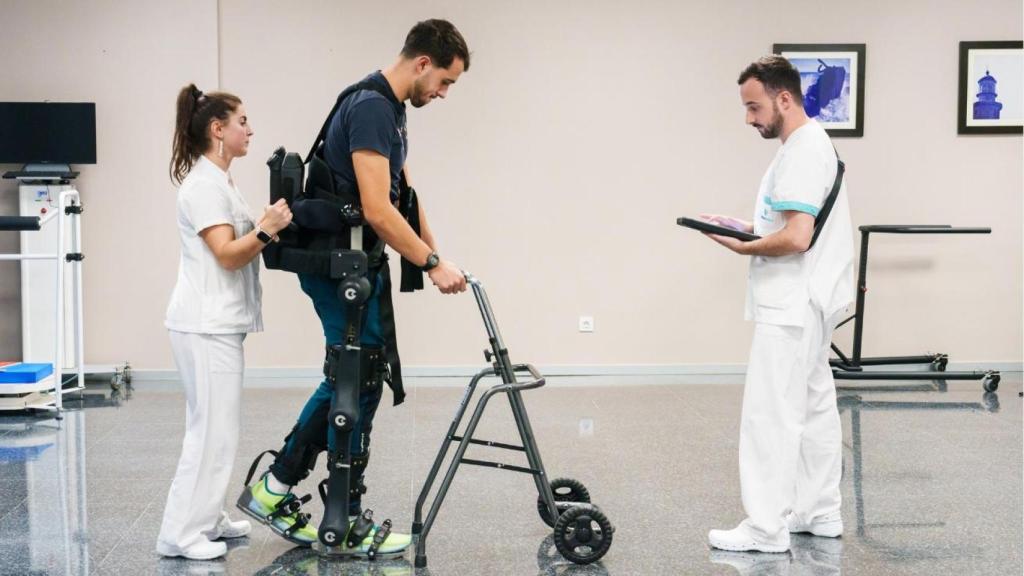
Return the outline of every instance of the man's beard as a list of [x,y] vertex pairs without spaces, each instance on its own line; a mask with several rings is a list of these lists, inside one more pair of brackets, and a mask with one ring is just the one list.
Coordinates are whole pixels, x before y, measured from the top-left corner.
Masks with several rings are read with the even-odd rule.
[[425,95],[426,91],[422,89],[422,83],[418,80],[414,80],[412,94],[410,98],[410,102],[414,108],[420,108],[430,102],[430,97]]
[[783,119],[779,111],[777,104],[773,101],[773,115],[770,123],[766,126],[757,126],[758,131],[764,139],[772,139],[778,137],[781,132],[783,123]]

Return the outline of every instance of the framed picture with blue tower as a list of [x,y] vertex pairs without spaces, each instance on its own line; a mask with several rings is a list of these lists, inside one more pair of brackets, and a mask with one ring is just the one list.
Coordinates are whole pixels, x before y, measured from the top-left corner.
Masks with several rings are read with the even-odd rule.
[[831,137],[862,137],[864,124],[864,97],[866,54],[866,44],[773,44],[773,53],[783,56],[799,71],[804,99],[804,107],[808,116],[819,122]]
[[1024,41],[965,41],[959,44],[958,134],[1024,134]]

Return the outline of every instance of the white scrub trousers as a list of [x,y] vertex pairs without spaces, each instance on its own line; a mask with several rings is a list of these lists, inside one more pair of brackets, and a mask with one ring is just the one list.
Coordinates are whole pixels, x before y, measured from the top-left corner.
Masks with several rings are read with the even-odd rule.
[[842,433],[832,373],[828,362],[831,337],[839,317],[825,320],[821,311],[808,304],[804,328],[756,323],[744,391],[740,435],[739,460],[742,500],[747,516],[744,523],[755,539],[766,544],[788,546],[790,539],[785,517],[791,511],[804,523],[840,510],[841,498],[839,487],[842,469]]
[[217,528],[224,515],[223,505],[237,449],[240,423],[240,408],[244,363],[242,344],[246,334],[216,335],[169,331],[173,353],[184,387],[186,399],[186,430],[176,473],[169,491],[158,541],[181,551],[218,535]]

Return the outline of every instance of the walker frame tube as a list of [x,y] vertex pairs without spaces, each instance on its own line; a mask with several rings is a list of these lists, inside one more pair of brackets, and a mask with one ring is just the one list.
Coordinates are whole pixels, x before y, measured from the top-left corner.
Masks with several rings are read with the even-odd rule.
[[[467,283],[472,287],[489,339],[491,350],[484,353],[486,358],[493,361],[493,366],[482,370],[473,377],[467,387],[416,503],[412,532],[416,540],[415,567],[426,567],[426,539],[441,507],[460,464],[484,466],[530,474],[533,478],[539,495],[552,519],[558,519],[559,513],[538,449],[521,394],[525,390],[539,388],[545,385],[545,378],[530,364],[511,364],[509,356],[482,283],[471,275],[466,273]],[[522,445],[518,446],[472,438],[490,398],[501,393],[507,393]],[[526,453],[528,463],[526,467],[465,458],[465,452],[470,444],[474,444]],[[482,394],[462,435],[455,434],[481,379],[488,376],[499,376],[503,382],[493,386]],[[458,446],[424,521],[423,508],[452,442],[459,442]],[[531,380],[518,382],[516,374],[528,373]]]

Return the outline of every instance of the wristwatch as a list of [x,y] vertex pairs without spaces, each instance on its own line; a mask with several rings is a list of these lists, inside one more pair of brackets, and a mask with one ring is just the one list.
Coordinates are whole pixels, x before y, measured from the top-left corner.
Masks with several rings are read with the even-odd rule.
[[265,244],[268,244],[275,241],[275,237],[264,231],[258,224],[255,228],[256,236],[259,240]]
[[439,265],[440,259],[436,252],[431,252],[428,256],[425,263],[420,269],[425,272],[429,271]]

